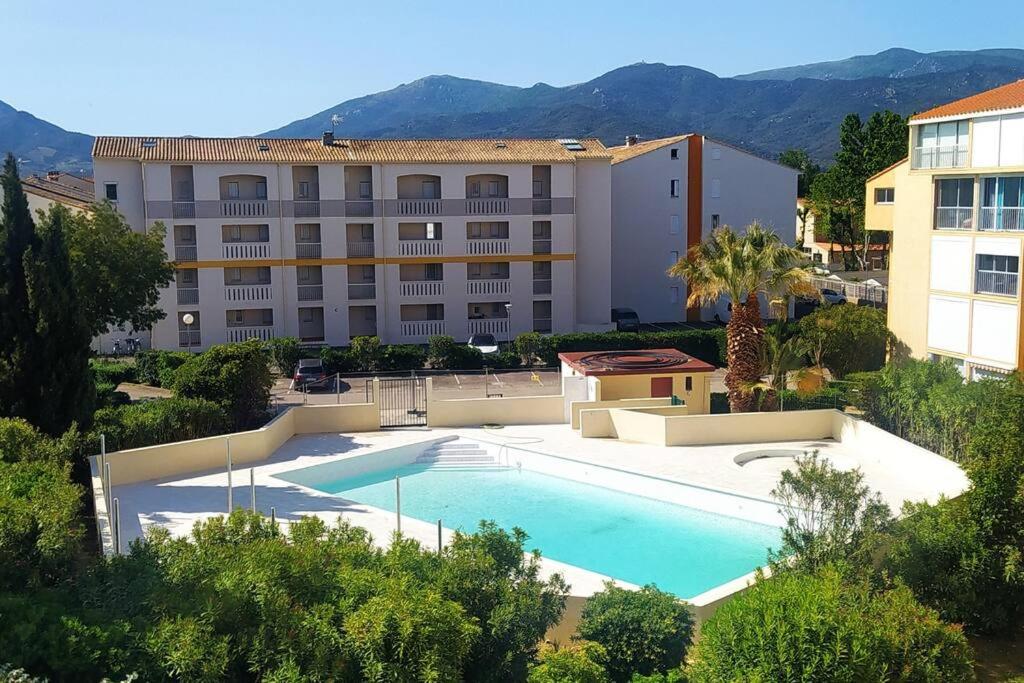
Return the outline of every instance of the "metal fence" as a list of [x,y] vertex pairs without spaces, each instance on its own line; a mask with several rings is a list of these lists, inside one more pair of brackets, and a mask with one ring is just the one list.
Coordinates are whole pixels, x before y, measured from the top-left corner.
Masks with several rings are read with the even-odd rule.
[[849,300],[855,300],[861,302],[868,302],[877,306],[887,306],[888,292],[887,286],[881,285],[869,285],[864,283],[854,282],[818,277],[811,277],[811,284],[820,290],[828,289],[842,294]]

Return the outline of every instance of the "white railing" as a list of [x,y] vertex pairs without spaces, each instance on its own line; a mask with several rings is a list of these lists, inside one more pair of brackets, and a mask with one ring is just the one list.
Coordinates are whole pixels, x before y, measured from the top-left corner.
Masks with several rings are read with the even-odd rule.
[[318,285],[297,285],[297,301],[323,301],[323,284]]
[[268,301],[273,299],[273,287],[268,284],[258,284],[254,285],[229,285],[225,286],[225,300],[231,302],[256,301]]
[[980,230],[991,231],[1024,231],[1024,210],[1019,207],[1005,207],[1001,208],[991,207],[982,207],[979,211]]
[[935,212],[935,229],[971,230],[973,223],[973,209],[970,207],[936,207]]
[[223,259],[252,259],[269,258],[270,254],[270,242],[231,242],[233,243],[223,243],[222,248]]
[[265,341],[268,341],[274,337],[273,326],[253,326],[251,327],[231,327],[227,328],[226,338],[227,342],[243,342],[253,338]]
[[468,255],[489,254],[507,254],[509,251],[509,238],[486,239],[480,238],[467,239],[466,246],[466,252]]
[[485,318],[481,319],[468,319],[468,331],[470,335],[479,334],[492,334],[499,338],[508,334],[509,327],[507,318]]
[[440,240],[399,240],[399,255],[404,256],[426,256],[441,255],[443,252],[443,242]]
[[474,295],[507,295],[510,291],[510,279],[472,279],[467,281],[467,294]]
[[544,294],[550,294],[552,291],[552,282],[550,278],[548,279],[535,279],[533,282],[533,292],[535,295]]
[[376,289],[375,284],[348,284],[348,299],[353,300],[363,300],[374,299],[376,296]]
[[400,326],[400,332],[403,337],[418,338],[445,334],[445,324],[443,320],[426,320],[424,321],[401,321]]
[[1016,296],[1018,290],[1018,274],[996,271],[989,271],[979,270],[976,274],[975,293]]
[[221,200],[221,215],[225,217],[262,217],[268,215],[268,204],[267,200]]
[[197,287],[187,288],[179,288],[177,290],[177,303],[180,305],[199,304],[199,290]]
[[296,242],[295,248],[296,250],[296,258],[305,259],[317,259],[321,258],[322,252],[321,242]]
[[442,213],[442,201],[439,199],[398,199],[398,214],[405,216],[434,215],[438,215]]
[[179,346],[183,348],[197,347],[201,345],[201,330],[197,329],[193,329],[189,330],[179,330]]
[[533,318],[533,331],[541,333],[550,333],[552,330],[552,318]]
[[360,241],[351,241],[347,242],[347,253],[348,257],[359,258],[366,258],[375,256],[375,243],[371,240],[364,240]]
[[320,217],[320,202],[313,200],[297,200],[293,202],[293,212],[295,217]]
[[509,213],[509,202],[507,198],[474,198],[472,199],[467,199],[465,205],[465,211],[466,215],[500,215]]
[[175,262],[188,262],[197,260],[197,245],[175,245]]
[[444,281],[436,280],[438,281],[412,281],[400,282],[400,295],[408,297],[427,297],[442,296],[444,293]]
[[959,168],[967,165],[967,145],[950,145],[948,146],[916,147],[913,151],[912,168],[917,169],[946,168]]
[[194,201],[172,201],[172,217],[176,219],[188,219],[195,218],[196,214]]

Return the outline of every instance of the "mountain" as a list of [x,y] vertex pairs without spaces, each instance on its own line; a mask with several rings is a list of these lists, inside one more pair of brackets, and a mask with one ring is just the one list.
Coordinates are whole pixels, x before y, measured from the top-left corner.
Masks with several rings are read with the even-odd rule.
[[851,80],[875,77],[898,79],[928,74],[954,72],[970,69],[979,70],[987,68],[1024,68],[1024,49],[986,49],[974,51],[944,51],[929,53],[922,53],[902,48],[892,48],[873,55],[855,56],[847,59],[767,70],[736,76],[740,80],[795,80],[801,78],[828,80]]
[[0,153],[13,152],[19,160],[22,175],[57,170],[78,174],[91,174],[91,157],[92,137],[81,133],[67,131],[53,124],[37,118],[29,113],[17,110],[0,100]]
[[[541,83],[525,88],[434,75],[381,93],[350,100],[264,134],[271,137],[314,137],[331,128],[332,114],[341,118],[334,130],[340,137],[599,137],[607,144],[619,144],[628,133],[648,138],[698,131],[772,158],[789,147],[804,147],[818,161],[828,161],[836,149],[840,120],[851,111],[865,117],[883,108],[906,115],[1024,77],[1024,51],[982,51],[995,54],[984,59],[1011,61],[955,70],[844,79],[834,78],[759,79],[721,77],[693,67],[642,63],[617,69],[584,83],[559,88]],[[1011,57],[1019,52],[1021,59],[1015,63]],[[974,53],[962,53],[968,61]]]

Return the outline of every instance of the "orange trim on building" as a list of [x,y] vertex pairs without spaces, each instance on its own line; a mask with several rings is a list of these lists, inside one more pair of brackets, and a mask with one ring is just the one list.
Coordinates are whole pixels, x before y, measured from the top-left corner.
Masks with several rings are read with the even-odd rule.
[[[703,149],[704,135],[695,135],[688,136],[687,169],[687,250],[702,241],[703,191]],[[700,307],[688,307],[686,317],[687,321],[700,321]]]

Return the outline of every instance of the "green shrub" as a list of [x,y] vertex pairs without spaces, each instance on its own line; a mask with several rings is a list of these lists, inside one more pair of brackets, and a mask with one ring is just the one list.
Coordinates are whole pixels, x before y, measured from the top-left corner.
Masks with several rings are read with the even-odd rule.
[[421,347],[414,345],[391,345],[385,347],[380,363],[380,371],[404,371],[421,369],[426,365],[427,354]]
[[554,365],[554,362],[546,362],[551,356],[552,342],[550,337],[536,332],[526,332],[517,336],[514,341],[514,347],[516,352],[520,357],[522,364],[526,366],[532,365],[539,360],[545,365]]
[[842,378],[849,373],[878,370],[884,365],[890,336],[884,311],[868,307],[845,305],[824,306],[799,321],[800,337],[809,347],[812,358],[830,370],[834,378]]
[[105,435],[107,450],[114,451],[206,437],[230,432],[231,424],[224,410],[216,403],[203,399],[169,398],[101,409],[96,412],[89,443],[98,442],[100,433]]
[[105,361],[95,359],[91,359],[90,365],[96,384],[111,384],[115,387],[124,382],[132,382],[136,381],[136,369],[135,365],[123,362]]
[[509,351],[502,351],[496,354],[491,354],[482,358],[483,365],[494,369],[513,369],[521,367],[521,358],[517,353]]
[[218,345],[191,358],[175,372],[174,390],[178,395],[187,398],[203,398],[217,403],[228,415],[234,429],[246,429],[258,426],[265,421],[273,382],[267,356],[264,352],[262,342],[250,340],[242,343]]
[[614,681],[628,681],[634,673],[648,675],[679,668],[684,660],[693,636],[693,618],[687,606],[672,595],[649,585],[637,591],[620,588],[608,582],[603,591],[592,596],[584,606],[578,630],[579,637],[602,645],[608,653],[607,671]]
[[[477,369],[483,367],[483,359],[479,351],[457,343],[451,336],[443,335],[436,335],[429,338],[428,345],[427,360],[431,368],[444,370],[467,369]],[[473,357],[471,352],[475,352],[477,357]]]
[[13,462],[42,460],[58,462],[69,462],[77,444],[78,433],[71,430],[60,438],[56,439],[42,433],[25,420],[18,418],[0,418],[0,462]]
[[362,336],[351,339],[351,353],[356,367],[359,371],[366,372],[372,372],[378,370],[381,363],[383,351],[381,347],[379,338],[375,336]]
[[304,356],[304,351],[296,337],[277,337],[267,342],[267,347],[272,359],[282,376],[289,378],[293,377],[298,363]]
[[136,380],[147,385],[172,388],[174,380],[174,371],[183,364],[191,357],[195,355],[188,352],[178,352],[154,350],[138,351],[135,356],[136,364]]
[[587,641],[578,641],[568,646],[562,647],[546,647],[541,650],[538,657],[538,663],[531,668],[526,683],[608,683],[610,680],[604,667],[608,659],[607,653],[601,645]]
[[349,349],[326,347],[320,348],[320,359],[327,374],[344,373],[350,373],[358,370],[358,364],[353,354]]
[[901,587],[878,593],[865,582],[846,583],[838,571],[826,570],[818,574],[788,573],[765,580],[761,577],[754,586],[719,607],[715,614],[702,625],[700,638],[691,650],[690,683],[724,683],[738,680],[755,681],[845,681],[867,683],[890,681],[965,681],[973,679],[972,655],[961,628],[943,623],[934,611],[919,604],[907,588]]
[[95,388],[96,392],[96,404],[97,408],[109,407],[130,404],[130,396],[125,392],[121,391],[117,391],[114,384],[106,383],[101,384],[97,384]]

